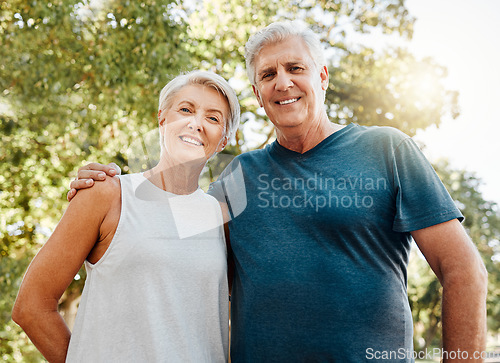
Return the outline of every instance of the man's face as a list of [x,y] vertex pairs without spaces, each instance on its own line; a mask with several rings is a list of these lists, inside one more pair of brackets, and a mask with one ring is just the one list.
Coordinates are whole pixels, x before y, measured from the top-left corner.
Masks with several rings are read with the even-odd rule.
[[271,121],[280,131],[286,132],[287,128],[298,127],[310,127],[323,115],[324,93],[328,85],[328,71],[326,65],[319,69],[315,64],[304,41],[299,37],[292,36],[281,42],[264,46],[256,57],[255,67],[256,75],[256,84],[253,89],[260,106],[264,108]]

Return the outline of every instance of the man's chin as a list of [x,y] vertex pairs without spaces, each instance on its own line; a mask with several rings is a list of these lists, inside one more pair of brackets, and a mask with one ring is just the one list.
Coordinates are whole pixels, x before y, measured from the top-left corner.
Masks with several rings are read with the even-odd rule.
[[302,121],[295,118],[281,118],[283,119],[279,119],[275,122],[272,123],[278,128],[285,129],[293,128],[299,126],[303,123]]

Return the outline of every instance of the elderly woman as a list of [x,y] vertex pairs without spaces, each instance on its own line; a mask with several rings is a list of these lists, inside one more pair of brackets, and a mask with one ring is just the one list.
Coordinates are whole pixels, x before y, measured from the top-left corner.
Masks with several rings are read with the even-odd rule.
[[[80,192],[71,202],[54,232],[34,259],[25,275],[11,316],[25,331],[43,355],[51,362],[215,362],[228,361],[228,296],[226,254],[221,210],[218,202],[198,188],[198,179],[207,159],[224,148],[239,122],[239,105],[235,93],[223,78],[210,72],[195,71],[177,77],[165,86],[160,95],[158,116],[162,150],[158,165],[143,173],[110,178],[90,189]],[[58,301],[80,268],[85,263],[87,278],[72,334],[57,310]]]

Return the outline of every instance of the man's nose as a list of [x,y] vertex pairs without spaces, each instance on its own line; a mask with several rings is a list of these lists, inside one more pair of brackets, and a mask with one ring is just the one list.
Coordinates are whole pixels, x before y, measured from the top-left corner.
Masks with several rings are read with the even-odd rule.
[[277,73],[276,86],[276,90],[281,91],[285,91],[292,87],[293,85],[292,78],[291,80],[290,74],[284,71],[279,72]]

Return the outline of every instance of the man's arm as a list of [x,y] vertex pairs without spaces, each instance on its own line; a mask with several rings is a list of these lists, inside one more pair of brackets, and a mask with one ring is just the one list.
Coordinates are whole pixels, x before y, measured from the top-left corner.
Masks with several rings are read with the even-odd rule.
[[84,189],[92,187],[94,185],[94,181],[103,181],[106,179],[106,175],[113,177],[113,176],[121,174],[121,169],[117,164],[113,163],[109,163],[108,165],[104,165],[99,163],[90,163],[78,169],[77,178],[70,183],[70,189],[67,194],[67,200],[70,201],[73,199],[79,189]]
[[[480,353],[485,350],[486,340],[486,311],[487,273],[480,256],[475,247],[458,220],[454,219],[450,221],[419,230],[411,232],[412,236],[434,272],[440,281],[443,287],[442,320],[443,332],[443,350],[449,352],[451,357],[458,352],[467,352],[469,361],[481,361]],[[475,351],[478,355],[477,360],[473,360]]]

